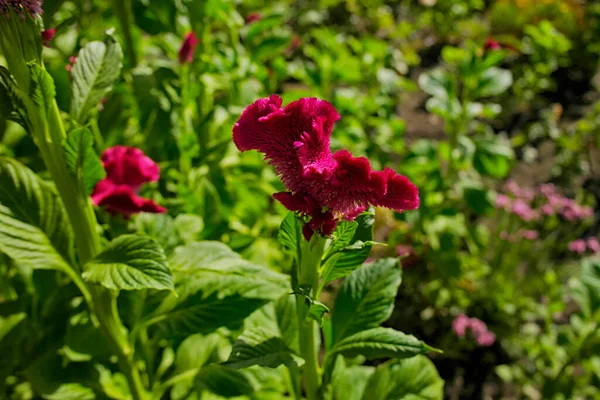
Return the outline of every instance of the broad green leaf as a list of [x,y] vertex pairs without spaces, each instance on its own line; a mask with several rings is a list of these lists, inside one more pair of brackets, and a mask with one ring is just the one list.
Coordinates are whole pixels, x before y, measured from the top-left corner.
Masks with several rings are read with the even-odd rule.
[[109,289],[126,290],[154,289],[163,290],[173,290],[173,279],[167,263],[163,249],[155,242],[151,238],[139,235],[122,235],[115,239],[99,254],[85,266],[83,276],[84,280],[101,285]]
[[8,333],[25,319],[27,315],[24,313],[13,314],[6,317],[0,316],[0,343],[4,337],[8,335]]
[[82,185],[82,189],[86,197],[90,196],[96,184],[106,176],[104,168],[94,148],[94,141],[93,134],[86,128],[78,128],[70,133],[63,145],[65,152],[65,162],[71,171],[78,177],[78,181]]
[[249,395],[253,393],[254,389],[251,383],[245,375],[240,371],[219,365],[214,364],[203,368],[196,377],[195,382],[196,390],[199,392],[207,391],[227,398],[239,396]]
[[278,26],[281,26],[284,21],[281,15],[269,15],[251,24],[246,34],[246,42],[251,43],[254,38],[271,29]]
[[312,299],[309,309],[308,316],[316,321],[322,326],[324,314],[330,312],[329,308],[326,305],[319,301]]
[[54,392],[46,394],[42,397],[47,400],[93,400],[97,398],[93,390],[90,388],[78,383],[64,383],[59,386]]
[[490,215],[495,208],[492,200],[491,191],[477,185],[470,185],[465,187],[464,188],[464,198],[467,205],[475,214],[480,215]]
[[361,355],[368,359],[387,358],[407,358],[430,351],[438,351],[413,336],[405,334],[390,328],[385,328],[379,327],[362,331],[350,336],[335,344],[328,355],[328,357],[338,354],[350,357]]
[[88,43],[79,53],[72,70],[73,87],[71,106],[71,117],[80,124],[84,124],[92,108],[96,107],[101,100],[111,88],[114,83],[118,80],[122,66],[123,54],[120,45],[111,35],[107,35],[104,42],[96,41]]
[[[339,252],[327,259],[322,269],[322,277],[321,286],[323,287],[328,283],[334,280],[347,276],[364,262],[368,257],[372,246],[374,218],[374,212],[370,210],[359,215],[356,220],[357,226],[355,233],[350,241],[349,246],[345,246],[345,250]],[[359,242],[363,243],[355,248],[351,246]]]
[[425,92],[436,98],[445,99],[454,96],[454,86],[449,73],[440,68],[435,69],[421,74],[418,80],[419,87]]
[[35,268],[55,269],[62,270],[70,268],[69,263],[73,258],[74,239],[66,212],[56,193],[31,170],[14,160],[7,158],[0,157],[0,250],[14,260]]
[[374,374],[372,374],[368,382],[361,400],[443,400],[443,392],[444,382],[440,377],[434,364],[425,356],[417,356],[412,358],[386,363],[378,366]]
[[287,276],[253,264],[243,259],[225,245],[219,242],[205,241],[207,242],[195,242],[176,249],[170,261],[176,283],[175,285],[178,296],[169,295],[158,308],[152,321],[167,335],[184,335],[194,333],[207,333],[222,326],[232,329],[239,329],[244,319],[257,309],[268,302],[274,300],[291,291]]
[[380,259],[374,263],[363,265],[346,278],[336,298],[332,319],[334,343],[344,338],[366,329],[375,328],[390,317],[394,307],[394,302],[401,280],[401,271],[398,264],[398,259],[392,258]]
[[494,138],[493,139],[482,138],[475,140],[476,148],[473,160],[473,166],[480,174],[490,176],[496,178],[501,178],[506,176],[511,170],[515,156],[513,150],[509,144]]
[[289,47],[290,43],[290,37],[286,36],[270,36],[261,41],[258,45],[253,48],[251,52],[252,59],[258,62],[263,62],[267,59],[272,58],[281,54]]
[[499,95],[508,89],[512,84],[513,80],[511,71],[495,67],[491,67],[482,73],[476,89],[474,90],[479,97],[486,97]]
[[343,357],[338,357],[336,361],[331,380],[331,391],[333,400],[361,400],[368,381],[371,375],[375,372],[375,368],[370,366],[354,365],[346,365],[345,361]]
[[246,331],[240,335],[234,345],[230,356],[224,365],[233,368],[244,368],[256,365],[271,368],[275,368],[283,364],[289,367],[302,365],[304,361],[294,353],[280,337],[273,336],[268,332],[262,329],[253,329]]

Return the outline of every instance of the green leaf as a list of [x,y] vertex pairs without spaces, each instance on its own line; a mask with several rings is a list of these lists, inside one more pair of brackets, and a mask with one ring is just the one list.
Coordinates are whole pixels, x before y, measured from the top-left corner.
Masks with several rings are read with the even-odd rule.
[[278,15],[270,15],[252,23],[248,29],[245,39],[246,39],[246,42],[251,43],[254,38],[271,29],[275,27],[281,26],[284,22],[282,16]]
[[84,124],[92,108],[96,107],[101,100],[112,87],[119,77],[122,66],[123,54],[120,45],[111,35],[107,35],[104,42],[94,41],[87,44],[79,53],[72,70],[73,88],[71,107],[71,117],[80,124]]
[[70,268],[69,263],[73,258],[74,238],[66,212],[56,193],[31,170],[14,160],[7,158],[0,157],[0,250],[14,260],[35,268],[40,268],[64,270]]
[[473,185],[464,187],[464,198],[467,205],[472,211],[478,215],[490,215],[493,211],[495,209],[491,194],[491,191],[484,188]]
[[233,368],[244,368],[256,365],[264,367],[273,368],[283,365],[288,367],[304,365],[304,360],[297,356],[287,345],[282,338],[274,336],[262,329],[247,330],[239,336],[233,347],[231,354],[224,365]]
[[368,359],[387,358],[407,358],[430,351],[438,351],[413,336],[405,334],[390,328],[384,328],[380,327],[362,331],[346,338],[334,345],[327,357],[339,354],[349,357],[361,355]]
[[196,377],[195,382],[196,390],[201,392],[205,390],[223,397],[229,398],[239,396],[249,395],[254,392],[254,388],[245,375],[239,371],[219,365],[214,364],[203,368]]
[[30,74],[32,81],[31,98],[35,104],[39,106],[40,111],[43,113],[41,118],[45,123],[46,116],[53,105],[53,102],[56,95],[56,91],[53,79],[43,67],[31,61],[28,65],[30,70]]
[[331,243],[327,249],[326,256],[323,258],[327,259],[329,257],[342,250],[350,244],[355,234],[359,224],[355,221],[342,221],[336,228],[333,234]]
[[106,176],[104,168],[94,148],[94,143],[93,134],[86,128],[78,128],[70,133],[63,145],[65,152],[65,162],[70,169],[77,177],[82,186],[82,189],[86,197],[90,196],[96,184]]
[[66,383],[60,385],[54,392],[46,394],[42,397],[47,400],[92,400],[96,399],[96,395],[92,389],[82,385],[78,383]]
[[178,296],[169,295],[156,311],[154,320],[166,335],[184,335],[194,333],[207,333],[222,326],[237,330],[248,315],[269,301],[274,300],[291,291],[288,277],[284,275],[253,264],[243,259],[224,244],[219,242],[205,241],[207,242],[195,242],[176,249],[170,261],[176,283],[175,285]]
[[289,47],[290,43],[290,38],[287,36],[271,36],[266,38],[253,48],[251,52],[252,59],[257,62],[262,62],[268,59],[273,58],[278,55],[282,53]]
[[495,67],[491,67],[482,73],[475,92],[480,97],[486,97],[498,95],[506,91],[512,84],[513,80],[511,71]]
[[308,316],[319,323],[319,325],[322,325],[323,321],[324,314],[330,312],[329,308],[324,304],[317,300],[311,299],[311,302],[308,313]]
[[299,247],[300,240],[303,240],[302,231],[302,225],[300,220],[296,216],[295,212],[289,212],[284,219],[281,224],[280,229],[278,235],[278,240],[281,245],[287,250],[295,254],[298,251]]
[[151,238],[139,235],[122,235],[110,242],[106,248],[85,266],[83,276],[86,281],[99,284],[109,289],[126,290],[154,289],[161,290],[173,290],[173,279],[167,263],[163,249],[155,242]]
[[333,400],[361,400],[362,397],[369,378],[375,371],[374,367],[358,365],[346,365],[343,357],[338,357],[336,361],[331,380]]
[[371,375],[361,400],[443,400],[443,394],[444,382],[440,377],[433,363],[426,356],[417,356],[412,358],[396,361],[378,366],[374,374]]
[[371,264],[367,264],[354,271],[344,282],[336,298],[332,319],[334,343],[363,330],[377,327],[391,316],[394,306],[394,301],[401,282],[401,271],[398,264],[398,259],[392,258],[385,258]]
[[[370,210],[359,215],[356,220],[357,226],[355,233],[350,241],[350,245],[344,247],[344,251],[339,252],[327,259],[323,267],[322,274],[321,288],[331,281],[347,276],[364,262],[368,257],[372,246],[374,219],[374,212]],[[360,244],[355,248],[351,247],[358,242]]]
[[0,343],[4,337],[25,319],[27,315],[24,313],[18,313],[4,317],[0,316]]
[[25,109],[25,103],[22,97],[22,91],[19,90],[14,79],[6,67],[0,65],[0,117],[17,123],[27,130],[28,130],[27,116]]
[[424,72],[419,76],[418,81],[419,87],[425,92],[436,98],[446,99],[454,96],[454,86],[451,78],[448,72],[440,68],[436,68],[428,72]]
[[497,139],[480,138],[475,141],[476,148],[473,160],[473,166],[480,174],[490,176],[496,178],[501,178],[507,176],[511,169],[515,157],[511,145]]

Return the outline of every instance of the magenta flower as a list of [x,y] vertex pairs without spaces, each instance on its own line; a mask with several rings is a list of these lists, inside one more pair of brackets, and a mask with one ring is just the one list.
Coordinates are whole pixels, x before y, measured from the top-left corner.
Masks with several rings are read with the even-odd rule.
[[511,179],[504,184],[504,189],[505,191],[510,193],[516,197],[520,197],[521,193],[521,188],[518,183]]
[[495,341],[496,337],[495,334],[487,330],[486,330],[475,337],[476,343],[480,346],[484,347],[488,347],[492,345]]
[[330,149],[330,137],[334,124],[340,117],[332,105],[325,101],[314,98],[302,98],[282,108],[282,99],[274,94],[267,98],[260,99],[245,109],[233,130],[233,140],[240,151],[255,150],[262,152],[278,174],[289,191],[272,195],[288,209],[299,213],[307,219],[303,232],[308,241],[315,231],[330,236],[340,219],[353,220],[370,205],[385,207],[400,211],[417,209],[419,202],[418,190],[408,179],[389,168],[379,171],[373,171],[368,160],[363,157],[353,157],[350,152],[343,150],[332,153]]
[[586,242],[587,242],[587,248],[594,253],[600,253],[600,244],[599,240],[595,237],[589,237]]
[[179,63],[183,64],[192,62],[194,55],[195,49],[199,42],[194,32],[189,32],[185,37],[178,54]]
[[159,167],[139,149],[131,147],[115,146],[104,151],[101,157],[107,176],[97,184],[91,196],[95,206],[105,206],[109,212],[121,214],[126,217],[139,212],[162,213],[167,211],[152,200],[137,196],[138,191],[144,183],[157,181],[159,177]]
[[245,23],[248,25],[253,23],[254,22],[258,21],[263,18],[262,17],[261,13],[257,12],[252,12],[248,14],[245,19]]
[[586,242],[582,239],[578,239],[574,241],[573,241],[568,244],[568,249],[572,252],[578,253],[579,254],[583,254],[586,250]]
[[50,28],[52,29],[47,29],[41,32],[42,42],[42,44],[46,47],[50,47],[50,43],[54,37],[56,33],[56,29],[54,28]]
[[546,183],[548,184],[541,184],[539,187],[539,192],[543,195],[547,197],[556,194],[556,189],[555,185],[551,183]]
[[490,37],[485,40],[483,48],[485,49],[483,50],[499,50],[501,49],[501,45],[495,39],[491,37]]

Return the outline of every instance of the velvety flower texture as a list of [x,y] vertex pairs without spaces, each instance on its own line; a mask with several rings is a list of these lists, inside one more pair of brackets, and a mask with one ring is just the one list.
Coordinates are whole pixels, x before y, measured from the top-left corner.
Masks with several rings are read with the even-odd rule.
[[104,151],[101,158],[104,167],[106,171],[106,177],[96,185],[91,197],[96,206],[105,206],[109,212],[121,214],[126,217],[138,212],[163,213],[167,211],[152,200],[137,196],[138,191],[144,183],[157,181],[160,173],[158,165],[137,148],[122,146],[114,146]]
[[308,218],[303,233],[308,241],[315,231],[325,235],[331,235],[340,219],[353,220],[371,204],[400,211],[416,209],[419,204],[418,190],[408,179],[389,168],[379,171],[373,171],[368,160],[363,157],[353,157],[350,152],[343,150],[332,153],[330,149],[330,137],[334,124],[340,117],[332,105],[325,101],[314,98],[302,98],[282,108],[282,99],[274,94],[267,98],[259,99],[244,111],[233,129],[233,140],[240,151],[257,150],[262,153],[278,174],[289,191],[272,195],[289,210],[298,212]]
[[199,41],[194,32],[189,32],[185,37],[178,54],[179,63],[183,64],[192,62],[194,56],[195,48],[198,45]]

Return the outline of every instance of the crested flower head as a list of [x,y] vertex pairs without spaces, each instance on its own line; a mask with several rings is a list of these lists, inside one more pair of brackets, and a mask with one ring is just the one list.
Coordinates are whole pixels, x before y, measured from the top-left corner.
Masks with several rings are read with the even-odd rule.
[[107,176],[97,184],[92,194],[92,200],[96,206],[105,206],[109,212],[122,214],[126,217],[132,214],[141,212],[162,213],[167,211],[152,200],[137,196],[140,187],[145,183],[158,181],[159,175],[159,169],[158,165],[137,148],[121,146],[115,146],[104,151],[101,157]]
[[22,17],[27,13],[32,17],[36,17],[43,14],[42,5],[42,0],[0,0],[0,15],[7,13],[12,10]]
[[198,45],[199,41],[194,32],[189,32],[185,37],[178,54],[179,63],[184,64],[192,62],[194,56],[195,48]]
[[328,102],[314,98],[302,98],[282,108],[282,99],[274,94],[267,98],[259,99],[244,111],[233,129],[233,140],[240,151],[255,150],[263,153],[282,180],[288,191],[274,194],[275,198],[291,211],[296,211],[308,219],[303,234],[308,241],[314,231],[330,236],[340,219],[353,220],[370,205],[386,207],[398,211],[417,209],[419,202],[418,190],[408,179],[389,168],[379,171],[373,171],[368,160],[363,157],[353,157],[350,152],[343,150],[332,153],[330,149],[330,137],[334,124],[340,117],[333,106]]

